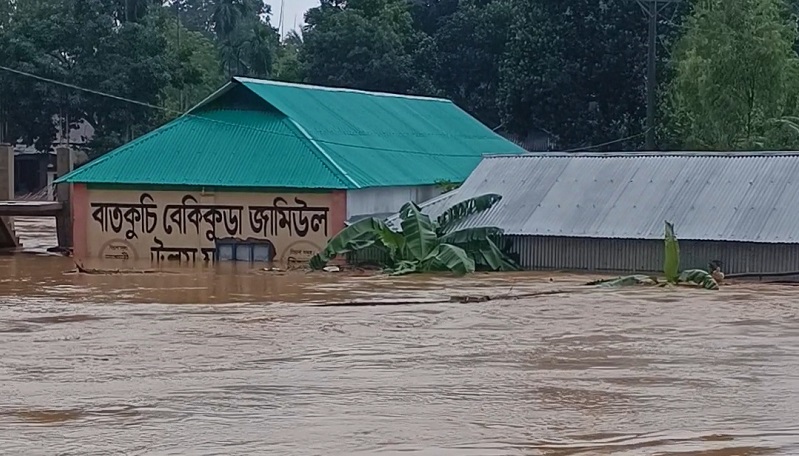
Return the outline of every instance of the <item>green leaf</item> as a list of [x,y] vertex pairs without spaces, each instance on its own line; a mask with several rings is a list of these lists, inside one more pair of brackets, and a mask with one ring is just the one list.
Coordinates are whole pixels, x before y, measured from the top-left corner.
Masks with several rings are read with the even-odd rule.
[[394,232],[381,220],[373,218],[365,218],[347,227],[331,239],[323,251],[311,258],[309,266],[313,269],[321,269],[332,259],[341,254],[366,248],[375,245],[385,248],[393,259],[397,252],[402,246],[404,242],[402,235]]
[[388,270],[389,275],[396,276],[404,275],[419,272],[419,268],[421,263],[418,261],[400,261],[395,268]]
[[433,223],[427,215],[422,213],[418,206],[411,202],[404,205],[400,212],[402,220],[401,225],[405,242],[405,247],[412,258],[405,258],[420,261],[426,258],[435,249],[438,244],[438,240]]
[[699,269],[690,269],[682,272],[679,276],[678,281],[682,283],[690,283],[698,285],[709,290],[718,290],[719,286],[716,280],[712,276],[711,274],[706,271]]
[[401,207],[399,212],[400,220],[404,220],[410,217],[410,210],[414,209],[421,212],[421,207],[413,201],[408,201]]
[[489,209],[502,199],[501,195],[495,194],[484,194],[458,203],[450,207],[437,218],[436,222],[439,229],[439,233],[443,233],[451,229],[453,225],[462,220],[470,215],[478,213]]
[[678,242],[674,233],[673,224],[667,221],[665,223],[665,232],[664,241],[665,245],[664,256],[664,273],[668,282],[673,283],[677,282],[679,274],[679,263],[680,263]]
[[[492,269],[496,271],[518,271],[522,269],[520,265],[512,258],[508,255],[509,251],[501,249],[493,239],[489,238],[488,241],[489,247],[489,251],[483,250],[482,252]],[[489,260],[490,255],[493,259]],[[499,262],[495,267],[497,261]]]
[[459,245],[475,241],[481,241],[490,238],[498,237],[503,234],[503,230],[496,227],[479,227],[475,228],[468,228],[455,231],[445,234],[440,237],[440,242]]
[[474,272],[475,270],[475,262],[464,250],[459,247],[448,244],[440,244],[422,263],[422,271],[451,271],[461,275]]
[[475,261],[476,269],[495,271],[516,271],[521,269],[515,261],[509,257],[508,252],[503,250],[497,245],[501,240],[502,230],[495,227],[480,227],[478,228],[469,228],[456,231],[443,235],[439,240],[440,242],[455,245],[465,250]]

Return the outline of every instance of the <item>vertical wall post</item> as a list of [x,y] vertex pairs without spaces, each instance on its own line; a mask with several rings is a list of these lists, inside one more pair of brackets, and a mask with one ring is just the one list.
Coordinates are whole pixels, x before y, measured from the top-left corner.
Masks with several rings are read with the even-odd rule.
[[[0,143],[0,201],[13,200],[15,196],[14,187],[14,179],[15,175],[14,162],[14,148],[11,144]],[[16,236],[12,217],[0,217],[0,248],[14,248],[18,246],[19,242]]]
[[[63,250],[71,249],[73,245],[73,231],[71,200],[72,185],[67,183],[57,184],[56,195],[56,200],[62,203],[63,208],[60,213],[56,218],[56,223],[58,242],[58,247]],[[73,170],[74,162],[74,158],[72,152],[68,146],[59,146],[56,148],[57,160],[57,175],[59,178],[67,174]]]
[[14,200],[14,179],[15,175],[14,162],[14,149],[12,145],[0,143],[0,200]]

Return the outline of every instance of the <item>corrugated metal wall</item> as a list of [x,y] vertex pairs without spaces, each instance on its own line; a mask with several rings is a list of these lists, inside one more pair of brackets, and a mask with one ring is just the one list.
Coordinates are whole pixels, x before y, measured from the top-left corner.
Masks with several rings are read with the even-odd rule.
[[[521,265],[526,269],[545,269],[646,272],[658,272],[663,270],[663,240],[634,240],[525,236],[511,236],[514,251],[519,254]],[[799,271],[799,244],[767,244],[680,240],[681,269],[705,268],[710,260],[721,260],[724,265],[724,273],[765,272],[780,272]]]
[[389,256],[384,250],[373,247],[368,247],[368,248],[355,252],[349,252],[346,256],[347,262],[352,265],[369,264],[373,264],[382,265],[388,262]]

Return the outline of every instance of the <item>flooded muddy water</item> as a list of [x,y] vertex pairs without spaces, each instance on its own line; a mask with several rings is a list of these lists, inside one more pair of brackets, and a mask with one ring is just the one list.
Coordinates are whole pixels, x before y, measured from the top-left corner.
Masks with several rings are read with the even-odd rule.
[[[0,256],[0,453],[18,455],[603,455],[673,455],[727,456],[799,454],[799,319],[796,287],[757,285],[729,285],[718,292],[684,289],[600,290],[578,286],[587,278],[531,274],[392,278],[336,274],[274,273],[227,265],[216,270],[195,270],[161,274],[96,276],[65,273],[74,267],[68,258],[32,254]],[[317,306],[313,304],[360,300],[428,299],[459,294],[512,294],[563,289],[566,293],[464,304],[454,302],[392,306]],[[52,244],[52,227],[37,221],[17,221],[19,233],[33,252]]]

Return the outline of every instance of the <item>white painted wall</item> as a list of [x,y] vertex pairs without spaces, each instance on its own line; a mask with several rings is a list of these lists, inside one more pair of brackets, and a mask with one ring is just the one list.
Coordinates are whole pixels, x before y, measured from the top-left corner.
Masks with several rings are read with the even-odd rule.
[[347,219],[355,216],[382,213],[390,213],[398,211],[402,205],[409,201],[421,203],[442,193],[441,189],[433,184],[429,186],[405,187],[387,187],[360,189],[347,191]]

